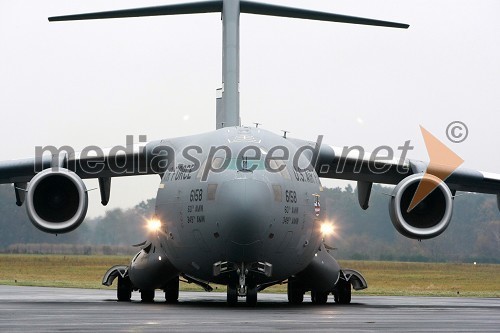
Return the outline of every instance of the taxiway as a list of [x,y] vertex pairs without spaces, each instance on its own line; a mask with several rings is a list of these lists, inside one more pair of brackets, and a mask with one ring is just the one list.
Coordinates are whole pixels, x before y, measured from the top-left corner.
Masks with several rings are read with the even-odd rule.
[[0,286],[0,332],[166,332],[259,332],[278,331],[329,332],[414,331],[439,332],[498,332],[500,325],[500,299],[476,298],[404,297],[353,296],[353,303],[349,305],[336,305],[331,298],[326,306],[316,306],[307,301],[299,306],[288,305],[286,295],[259,293],[259,301],[256,307],[249,308],[242,303],[235,307],[226,306],[224,293],[181,292],[179,304],[164,304],[161,291],[156,294],[157,303],[141,304],[138,293],[133,293],[133,301],[129,303],[116,303],[114,290],[97,290],[4,286]]

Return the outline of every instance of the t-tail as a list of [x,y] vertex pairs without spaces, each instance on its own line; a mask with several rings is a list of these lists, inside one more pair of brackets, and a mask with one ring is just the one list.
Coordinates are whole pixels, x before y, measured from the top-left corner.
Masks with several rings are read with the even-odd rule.
[[222,88],[217,91],[216,129],[226,126],[240,126],[239,101],[239,20],[240,13],[244,13],[313,20],[346,23],[407,29],[410,25],[399,23],[330,13],[282,6],[249,1],[241,0],[215,0],[210,1],[174,4],[169,5],[90,13],[64,16],[50,17],[48,21],[61,21],[118,18],[169,15],[192,14],[222,12],[223,34],[222,75]]

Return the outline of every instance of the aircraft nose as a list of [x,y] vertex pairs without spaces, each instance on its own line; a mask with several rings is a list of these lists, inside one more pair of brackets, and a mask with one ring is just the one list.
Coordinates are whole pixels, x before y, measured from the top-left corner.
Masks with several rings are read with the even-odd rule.
[[262,240],[267,226],[269,226],[273,201],[270,188],[265,182],[251,179],[236,179],[224,182],[221,186],[218,198],[219,214],[221,226],[225,231],[225,235],[227,235],[227,251],[228,261],[241,262],[257,261],[262,244]]

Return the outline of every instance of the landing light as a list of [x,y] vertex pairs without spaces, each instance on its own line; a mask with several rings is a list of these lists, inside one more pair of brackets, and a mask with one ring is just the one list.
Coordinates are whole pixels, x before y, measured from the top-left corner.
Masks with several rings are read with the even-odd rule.
[[332,223],[328,222],[324,222],[321,226],[320,230],[323,236],[329,235],[333,234],[335,230],[334,231],[334,226]]
[[152,232],[159,231],[162,225],[160,220],[154,218],[152,219],[147,220],[147,229]]

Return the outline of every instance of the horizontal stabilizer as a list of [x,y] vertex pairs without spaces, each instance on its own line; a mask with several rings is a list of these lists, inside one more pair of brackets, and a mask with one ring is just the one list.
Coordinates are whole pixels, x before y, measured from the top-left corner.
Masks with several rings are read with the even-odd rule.
[[[223,0],[214,0],[201,2],[184,3],[169,5],[128,9],[100,12],[51,17],[50,16],[49,21],[61,21],[84,20],[152,16],[169,15],[192,14],[203,13],[222,12],[223,8]],[[268,4],[242,0],[240,3],[240,12],[244,13],[294,18],[335,22],[356,24],[400,28],[408,28],[410,25],[399,23],[337,14],[296,8]]]
[[240,11],[246,13],[283,17],[305,19],[314,20],[335,22],[355,24],[399,28],[407,29],[410,25],[400,23],[357,17],[324,12],[295,8],[269,4],[246,1],[240,1]]
[[120,18],[169,15],[194,14],[201,13],[222,12],[222,0],[214,0],[216,1],[211,1],[187,3],[159,6],[148,7],[99,12],[71,15],[51,17],[48,20],[52,22],[57,21],[86,20],[99,19]]

